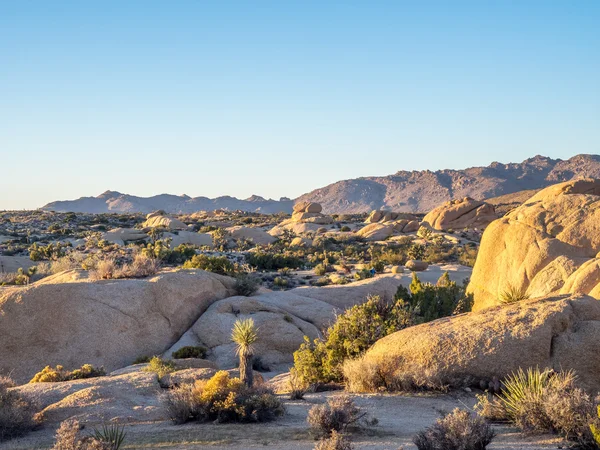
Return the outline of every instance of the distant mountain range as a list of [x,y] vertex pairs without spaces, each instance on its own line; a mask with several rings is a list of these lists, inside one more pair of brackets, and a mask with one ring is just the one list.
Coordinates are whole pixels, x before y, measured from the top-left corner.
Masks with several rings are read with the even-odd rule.
[[159,209],[172,213],[189,213],[197,211],[218,209],[251,211],[264,213],[291,212],[294,203],[301,201],[312,201],[321,203],[325,213],[360,213],[383,208],[401,212],[427,212],[445,201],[468,196],[477,199],[496,197],[521,191],[539,189],[549,185],[579,177],[600,178],[600,155],[590,155],[580,154],[567,160],[553,159],[539,155],[519,163],[502,164],[496,161],[486,167],[475,167],[462,170],[418,171],[400,171],[392,175],[380,177],[365,177],[337,182],[305,194],[294,200],[284,198],[273,200],[255,196],[242,200],[228,196],[215,198],[180,196],[165,194],[146,198],[108,191],[97,197],[83,197],[77,200],[52,202],[44,206],[43,210],[101,213],[110,212],[139,212],[146,213]]

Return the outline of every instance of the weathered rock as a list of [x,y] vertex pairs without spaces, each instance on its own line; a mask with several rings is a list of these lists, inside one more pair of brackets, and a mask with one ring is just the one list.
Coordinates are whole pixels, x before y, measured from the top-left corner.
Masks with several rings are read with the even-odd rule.
[[406,268],[414,272],[418,272],[426,270],[429,266],[427,262],[418,260],[408,260],[405,265]]
[[253,228],[240,226],[236,226],[227,229],[233,239],[237,240],[242,239],[247,239],[252,241],[257,245],[267,245],[277,240],[274,236],[272,236],[262,229],[258,228]]
[[117,228],[108,231],[102,234],[102,238],[112,243],[115,243],[119,245],[124,245],[125,242],[132,241],[136,241],[148,239],[148,235],[140,230],[129,228]]
[[162,228],[174,230],[183,230],[187,229],[187,225],[178,219],[166,216],[167,215],[154,215],[147,218],[147,220],[140,225],[144,228]]
[[475,200],[469,197],[450,201],[443,204],[429,212],[423,219],[423,223],[428,225],[437,230],[461,229],[478,227],[482,228],[498,218],[495,212],[493,206],[484,202]]
[[403,267],[395,265],[391,268],[391,272],[395,274],[401,273],[405,272],[404,271]]
[[42,410],[43,421],[47,425],[55,425],[69,418],[75,418],[83,423],[96,424],[112,422],[125,423],[134,421],[139,422],[166,420],[168,416],[160,398],[161,389],[156,374],[140,371],[117,376],[110,376],[56,383],[41,383],[27,384],[16,388],[21,392],[35,399]]
[[551,186],[539,192],[522,205],[489,225],[483,235],[478,255],[468,290],[474,294],[476,310],[499,304],[501,293],[510,289],[525,293],[531,297],[559,293],[567,294],[574,293],[589,294],[600,299],[600,273],[597,257],[600,247],[600,180],[583,179]]
[[177,234],[171,233],[165,233],[162,237],[171,239],[171,248],[174,248],[182,244],[186,244],[201,247],[205,246],[212,247],[213,243],[212,235],[208,233],[198,233],[189,231],[185,231],[181,230]]
[[86,363],[104,367],[108,371],[126,366],[139,356],[160,354],[173,345],[180,337],[212,303],[233,294],[233,279],[198,270],[164,272],[146,279],[107,280],[92,282],[81,278],[82,271],[71,271],[56,275],[25,287],[0,287],[0,373],[10,373],[18,382],[27,381],[44,366],[61,364],[67,369],[74,369]]
[[463,386],[505,377],[520,368],[551,368],[555,370],[574,370],[585,388],[595,393],[600,389],[600,356],[597,350],[597,344],[600,337],[600,302],[588,296],[560,296],[533,300],[527,300],[507,306],[441,319],[394,333],[378,341],[365,355],[362,363],[371,370],[377,370],[385,364],[395,372],[407,378],[457,386]]
[[356,232],[357,235],[369,241],[380,241],[384,240],[393,235],[396,230],[393,223],[372,223],[362,228]]
[[319,203],[311,202],[301,202],[294,205],[293,209],[294,213],[320,213],[322,212],[322,208],[320,204]]
[[292,247],[297,246],[301,246],[308,247],[312,246],[313,241],[312,239],[298,236],[293,239],[290,244]]
[[375,210],[370,213],[370,214],[364,223],[372,223],[393,221],[403,219],[407,221],[407,222],[417,220],[417,217],[411,214],[407,213],[402,213],[389,211]]

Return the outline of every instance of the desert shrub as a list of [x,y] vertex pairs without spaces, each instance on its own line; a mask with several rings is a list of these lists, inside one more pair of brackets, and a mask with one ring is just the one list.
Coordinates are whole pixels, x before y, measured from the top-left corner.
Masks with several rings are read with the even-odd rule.
[[97,368],[89,364],[84,364],[81,368],[71,371],[65,370],[63,366],[58,365],[54,368],[47,366],[39,372],[35,374],[29,383],[60,382],[69,381],[79,379],[84,379],[105,376],[106,374],[105,370],[101,367]]
[[404,300],[410,309],[415,315],[417,323],[424,323],[454,314],[470,311],[473,302],[472,295],[466,294],[466,284],[460,285],[450,280],[449,276],[447,272],[443,274],[435,285],[428,283],[422,283],[414,271],[412,281],[408,290],[401,285],[398,289],[395,298]]
[[467,244],[460,249],[459,252],[458,262],[462,265],[470,267],[474,267],[478,252],[478,245],[469,245]]
[[45,246],[41,246],[36,243],[32,244],[29,248],[29,256],[32,261],[51,260],[55,260],[64,256],[65,256],[67,248],[71,247],[71,243],[62,243],[51,243]]
[[327,265],[323,263],[322,263],[315,266],[314,271],[317,276],[322,276],[326,274],[327,272]]
[[144,355],[136,358],[132,363],[133,365],[140,364],[149,363],[151,359],[151,357],[146,355]]
[[294,366],[299,376],[308,384],[316,384],[324,382],[339,381],[343,379],[341,367],[344,360],[357,357],[363,353],[380,338],[411,325],[413,320],[402,299],[392,303],[387,303],[378,296],[370,296],[365,303],[354,306],[338,316],[332,326],[327,329],[323,339],[316,339],[312,342],[305,336],[305,341],[294,354]]
[[274,287],[275,286],[283,289],[284,288],[288,287],[289,283],[290,282],[286,279],[282,277],[275,277],[273,280]]
[[213,256],[202,254],[199,255],[195,255],[189,260],[184,263],[183,267],[188,269],[195,268],[223,275],[234,273],[234,265],[226,256]]
[[245,274],[242,274],[236,277],[236,281],[234,287],[234,289],[237,295],[245,296],[249,297],[256,293],[259,287],[259,283],[257,279],[249,275]]
[[113,279],[118,270],[118,267],[115,258],[107,258],[97,262],[95,269],[90,271],[89,275],[92,280],[100,280]]
[[143,253],[137,253],[134,257],[132,262],[123,266],[115,275],[115,278],[142,278],[156,274],[160,269],[160,263],[157,259],[149,257]]
[[365,424],[366,420],[366,413],[360,411],[349,396],[345,395],[338,395],[328,399],[326,403],[314,406],[308,411],[307,421],[310,426],[313,433],[319,437],[328,436],[334,431],[340,432],[341,431],[345,432],[350,427],[359,428]]
[[175,372],[175,366],[173,362],[164,360],[158,356],[155,356],[150,359],[148,366],[143,369],[143,371],[156,373],[159,379],[163,377],[169,373]]
[[557,372],[530,368],[526,371],[521,369],[504,380],[502,389],[499,395],[491,400],[481,401],[477,408],[480,414],[497,420],[504,419],[512,422],[524,431],[541,433],[554,432],[574,442],[581,448],[597,448],[590,425],[596,426],[598,422],[595,413],[598,405],[597,401],[592,400],[588,394],[576,386],[576,376],[573,371],[563,372]]
[[172,357],[175,359],[200,358],[201,359],[206,357],[207,349],[201,346],[185,346],[172,353]]
[[168,412],[172,420],[176,423],[184,423],[190,421],[245,422],[262,422],[272,420],[284,413],[283,403],[269,390],[263,386],[249,388],[238,378],[231,378],[226,371],[219,371],[210,380],[198,380],[193,384],[183,384],[169,391],[166,395],[165,400]]
[[493,439],[495,434],[491,427],[483,418],[472,415],[468,411],[457,409],[439,420],[432,426],[420,432],[412,439],[419,450],[482,450],[486,449]]
[[10,273],[6,274],[4,273],[0,273],[0,285],[25,285],[29,284],[30,280],[36,272],[37,269],[34,265],[25,271],[23,268],[19,268],[16,273]]
[[360,269],[362,270],[358,271],[354,274],[354,278],[357,280],[361,280],[371,278],[373,278],[374,275],[372,274],[370,270],[366,269]]
[[295,269],[302,268],[305,264],[301,259],[293,255],[286,253],[269,253],[262,251],[258,251],[245,254],[246,262],[251,266],[261,271],[272,271],[288,267]]
[[308,391],[310,387],[298,374],[296,368],[291,368],[288,382],[290,393],[290,400],[301,400]]
[[340,231],[344,232],[348,232],[351,231],[350,227],[346,225],[345,225],[340,228]]
[[352,450],[354,448],[348,439],[342,434],[334,430],[329,437],[322,439],[315,445],[314,450]]
[[213,242],[213,246],[216,250],[223,251],[227,249],[229,242],[230,233],[223,228],[218,228],[211,233]]
[[412,244],[407,253],[408,258],[414,260],[422,260],[425,254],[425,246],[421,244]]
[[370,265],[370,269],[373,269],[377,272],[375,273],[383,273],[385,269],[385,262],[381,260],[375,260],[377,261],[372,261]]
[[14,383],[9,377],[0,377],[0,442],[14,438],[22,435],[33,429],[36,425],[35,414],[35,406],[33,402],[25,396],[17,391],[9,389],[14,387]]
[[55,443],[51,450],[119,450],[124,442],[126,434],[123,429],[117,425],[104,426],[101,430],[95,430],[93,436],[80,436],[80,429],[82,428],[76,419],[68,419],[60,424],[55,436]]
[[447,380],[440,378],[437,374],[433,374],[423,368],[419,362],[413,363],[409,366],[406,362],[398,358],[392,358],[386,355],[376,357],[349,359],[344,362],[342,370],[346,384],[346,390],[350,392],[380,392],[384,391],[395,392],[436,391],[447,391]]

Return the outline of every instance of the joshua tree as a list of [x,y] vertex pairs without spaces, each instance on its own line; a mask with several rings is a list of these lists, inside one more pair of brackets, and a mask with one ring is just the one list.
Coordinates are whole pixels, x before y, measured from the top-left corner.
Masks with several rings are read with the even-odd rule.
[[233,327],[231,336],[232,340],[237,346],[237,353],[239,356],[239,366],[240,378],[248,387],[252,387],[253,383],[253,378],[252,361],[254,354],[254,344],[258,337],[256,328],[253,319],[247,319],[243,320],[237,320]]

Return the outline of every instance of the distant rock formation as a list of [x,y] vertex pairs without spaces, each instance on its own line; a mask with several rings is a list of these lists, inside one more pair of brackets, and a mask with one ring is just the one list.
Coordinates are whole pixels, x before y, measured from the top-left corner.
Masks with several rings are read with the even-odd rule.
[[423,220],[423,225],[428,225],[434,229],[443,231],[448,230],[458,230],[468,228],[484,228],[498,218],[492,205],[482,201],[477,201],[469,197],[466,197],[462,199],[452,200],[437,207],[428,213]]
[[306,202],[322,204],[322,212],[327,214],[342,213],[365,213],[373,210],[388,209],[395,211],[426,213],[445,202],[466,197],[480,200],[526,190],[543,188],[553,184],[581,177],[600,178],[600,155],[587,155],[581,154],[564,161],[537,155],[520,163],[503,164],[495,162],[486,167],[475,167],[462,170],[416,171],[400,171],[392,175],[381,177],[367,177],[340,181],[305,194],[294,200],[282,197],[278,200],[270,200],[254,195],[245,200],[227,196],[215,198],[180,196],[164,194],[146,198],[108,191],[97,197],[84,197],[77,200],[51,202],[41,209],[62,212],[87,212],[91,213],[124,212],[149,213],[160,208],[169,213],[192,213],[198,211],[211,211],[217,209],[250,211],[269,214],[281,212],[291,213],[294,204]]

